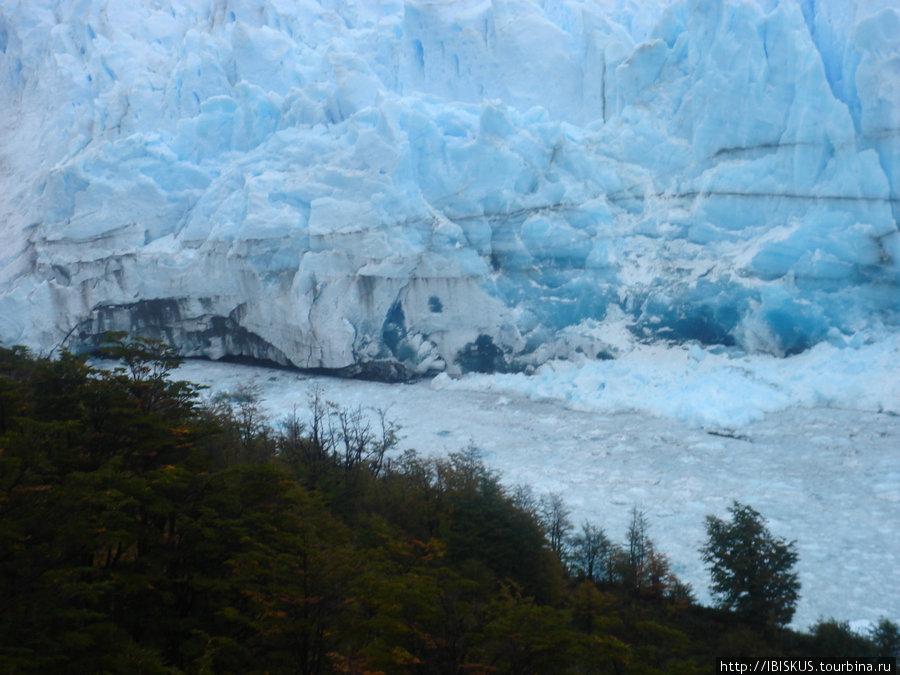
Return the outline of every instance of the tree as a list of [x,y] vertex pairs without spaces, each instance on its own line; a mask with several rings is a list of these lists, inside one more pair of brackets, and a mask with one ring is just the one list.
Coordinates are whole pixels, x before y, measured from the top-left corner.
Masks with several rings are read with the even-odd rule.
[[710,514],[706,520],[708,542],[700,551],[710,570],[712,581],[710,588],[721,607],[734,611],[746,620],[759,625],[784,625],[791,621],[799,595],[800,584],[797,575],[792,570],[798,559],[794,542],[786,543],[769,532],[761,515],[751,507],[735,501],[729,510],[733,518],[728,523]]
[[234,391],[218,393],[212,400],[213,409],[226,421],[226,427],[237,432],[236,445],[240,448],[238,462],[263,463],[271,459],[275,452],[274,443],[271,437],[271,429],[268,424],[268,420],[262,409],[262,398],[258,385],[241,384]]
[[[189,410],[195,403],[199,388],[195,385],[185,381],[173,381],[169,377],[183,362],[174,348],[161,341],[137,336],[130,336],[121,332],[110,332],[105,335],[105,341],[98,351],[101,356],[118,361],[122,364],[113,371],[128,384],[128,388],[145,412],[161,412],[172,409]],[[65,352],[62,358],[66,358]]]
[[644,512],[635,506],[632,510],[632,518],[627,533],[627,546],[624,575],[625,585],[635,592],[640,592],[643,586],[644,574],[644,568],[654,548],[647,534],[648,524]]
[[877,650],[878,656],[884,658],[900,658],[900,627],[896,624],[886,618],[881,618],[871,633],[871,639]]
[[438,493],[439,536],[447,541],[447,557],[449,561],[480,566],[499,580],[509,580],[520,587],[523,594],[545,602],[557,593],[556,582],[561,569],[554,555],[547,551],[541,525],[528,513],[518,509],[500,482],[499,476],[483,464],[478,449],[471,446],[463,451],[434,461],[434,485]]
[[849,622],[831,618],[827,620],[820,619],[810,630],[812,639],[811,646],[814,653],[827,654],[833,658],[866,658],[872,656],[873,642],[851,628]]
[[649,524],[643,511],[634,506],[632,510],[632,517],[627,533],[627,546],[620,554],[621,579],[625,587],[635,595],[657,600],[680,598],[687,599],[690,595],[690,589],[679,581],[671,571],[668,559],[665,555],[657,551],[655,545],[648,535]]
[[562,560],[564,559],[568,533],[572,530],[572,524],[569,517],[570,513],[560,493],[549,493],[540,499],[540,518],[552,551]]
[[582,525],[581,533],[572,538],[572,548],[570,566],[573,573],[579,578],[587,579],[593,582],[599,582],[611,584],[614,578],[614,563],[617,553],[617,548],[609,539],[601,528],[586,520]]

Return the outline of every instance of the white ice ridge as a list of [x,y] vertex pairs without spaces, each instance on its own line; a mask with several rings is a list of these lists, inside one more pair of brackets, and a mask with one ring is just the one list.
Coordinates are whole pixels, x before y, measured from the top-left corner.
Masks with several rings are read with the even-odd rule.
[[[622,356],[637,339],[695,341],[781,355],[798,353],[820,342],[851,346],[860,334],[897,329],[900,270],[900,9],[895,0],[458,0],[438,3],[421,0],[0,0],[0,339],[48,351],[63,342],[78,347],[108,328],[166,337],[187,355],[244,356],[386,378],[445,372],[524,369],[558,358]],[[606,339],[624,324],[628,339]]]

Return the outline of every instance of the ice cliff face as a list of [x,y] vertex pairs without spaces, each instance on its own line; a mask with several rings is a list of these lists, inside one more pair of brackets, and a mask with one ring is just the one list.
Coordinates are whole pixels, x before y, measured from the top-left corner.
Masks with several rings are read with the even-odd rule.
[[109,328],[166,337],[188,355],[238,355],[388,378],[433,372],[527,367],[558,355],[615,356],[610,327],[626,325],[636,338],[696,340],[784,354],[877,327],[897,328],[900,269],[900,9],[894,0],[405,0],[0,0],[0,340],[48,350],[63,342],[77,348]]

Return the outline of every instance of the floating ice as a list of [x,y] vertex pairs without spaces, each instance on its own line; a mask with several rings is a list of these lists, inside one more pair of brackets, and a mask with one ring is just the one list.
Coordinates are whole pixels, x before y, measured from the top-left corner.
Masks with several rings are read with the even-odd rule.
[[692,584],[700,601],[709,602],[709,579],[699,555],[706,514],[724,516],[733,499],[750,504],[766,516],[775,535],[797,541],[802,589],[794,626],[804,629],[818,620],[833,617],[863,628],[883,618],[900,621],[900,597],[883,591],[893,582],[900,559],[900,541],[895,534],[900,517],[900,462],[896,450],[900,435],[900,342],[896,337],[842,348],[826,343],[786,360],[764,355],[738,357],[690,346],[669,349],[641,348],[621,359],[580,365],[552,363],[535,376],[471,374],[455,381],[443,372],[429,381],[403,386],[304,376],[295,372],[196,362],[185,364],[177,375],[210,385],[213,391],[232,391],[242,384],[257,385],[273,424],[307,407],[309,393],[318,386],[321,396],[349,409],[379,407],[401,426],[401,448],[439,455],[474,444],[508,484],[530,485],[537,493],[562,492],[577,526],[586,519],[605,529],[610,538],[623,541],[632,507],[644,508],[650,522],[650,534],[681,579]]

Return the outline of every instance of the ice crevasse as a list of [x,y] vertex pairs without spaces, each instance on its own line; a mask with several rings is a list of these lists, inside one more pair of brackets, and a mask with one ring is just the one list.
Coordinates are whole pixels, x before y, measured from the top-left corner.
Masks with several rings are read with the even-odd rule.
[[786,356],[824,341],[852,345],[859,335],[896,331],[900,322],[900,9],[895,0],[204,0],[0,0],[0,340],[48,351],[60,345],[86,349],[107,329],[165,338],[187,356],[237,356],[391,380],[441,372],[527,370],[552,358],[616,358],[636,340],[694,341]]

